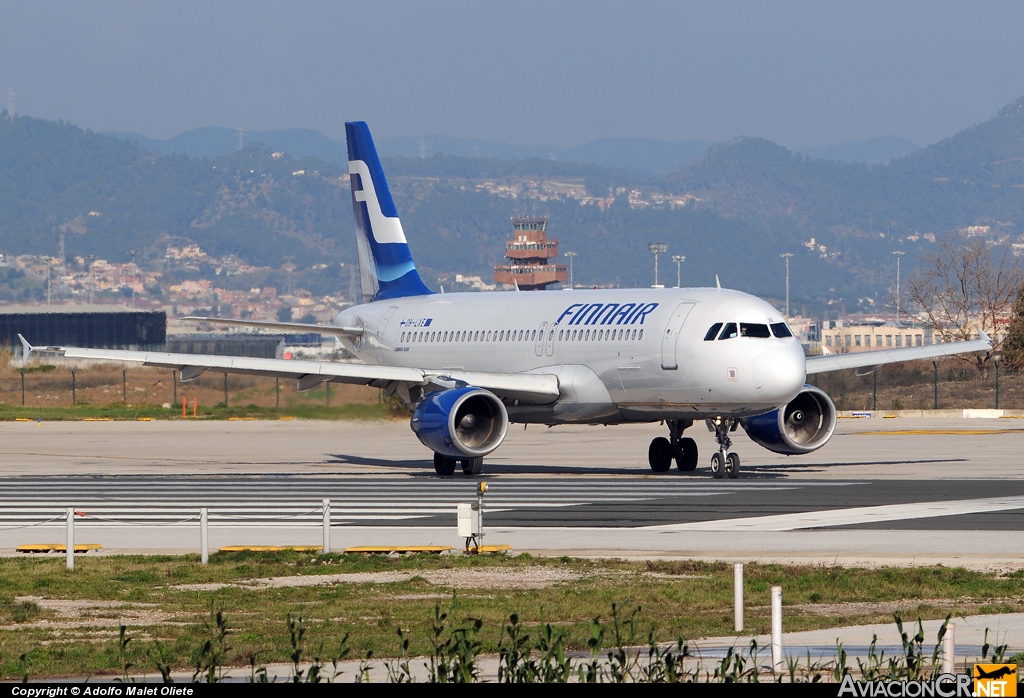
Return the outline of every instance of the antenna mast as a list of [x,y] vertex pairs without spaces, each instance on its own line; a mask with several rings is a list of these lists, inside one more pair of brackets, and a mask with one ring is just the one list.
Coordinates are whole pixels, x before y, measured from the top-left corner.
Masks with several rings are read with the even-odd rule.
[[14,105],[17,100],[17,96],[13,89],[9,87],[7,94],[7,113],[8,119],[13,121],[15,116]]

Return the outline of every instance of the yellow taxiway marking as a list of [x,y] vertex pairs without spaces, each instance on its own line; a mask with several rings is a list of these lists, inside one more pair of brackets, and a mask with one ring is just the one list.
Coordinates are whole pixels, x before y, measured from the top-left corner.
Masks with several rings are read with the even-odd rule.
[[963,429],[959,430],[951,429],[943,429],[927,430],[920,429],[916,430],[887,430],[854,432],[859,435],[986,435],[1008,433],[1020,433],[1024,431],[1020,429],[985,429],[971,430]]

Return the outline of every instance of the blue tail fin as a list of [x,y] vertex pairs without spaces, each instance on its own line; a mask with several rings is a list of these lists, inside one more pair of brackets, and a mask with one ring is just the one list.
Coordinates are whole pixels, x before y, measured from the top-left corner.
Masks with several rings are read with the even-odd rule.
[[358,230],[357,237],[360,265],[363,300],[379,300],[433,293],[424,284],[417,272],[381,165],[366,122],[345,123],[348,148],[349,168],[354,210]]

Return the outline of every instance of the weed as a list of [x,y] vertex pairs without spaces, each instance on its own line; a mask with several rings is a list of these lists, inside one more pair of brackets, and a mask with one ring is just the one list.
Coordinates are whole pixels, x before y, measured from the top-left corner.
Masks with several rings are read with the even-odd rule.
[[229,632],[226,620],[222,610],[214,611],[211,606],[210,617],[204,623],[205,638],[196,650],[195,669],[193,676],[193,682],[197,681],[200,677],[204,677],[207,683],[218,683],[222,681],[225,663],[230,648],[227,644],[227,639]]

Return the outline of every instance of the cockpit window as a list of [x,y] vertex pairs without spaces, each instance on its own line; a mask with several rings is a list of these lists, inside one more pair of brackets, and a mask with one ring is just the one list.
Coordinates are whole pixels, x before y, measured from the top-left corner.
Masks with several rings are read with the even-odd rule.
[[775,337],[782,338],[793,337],[792,333],[788,327],[784,322],[770,324],[771,330]]
[[761,338],[770,338],[771,336],[768,325],[756,323],[740,323],[740,335],[744,337]]
[[719,322],[712,325],[709,329],[704,338],[704,341],[713,341],[716,337],[718,333],[721,328],[723,323]]
[[726,323],[721,333],[718,338],[720,340],[729,339],[737,337],[737,327],[736,323]]

